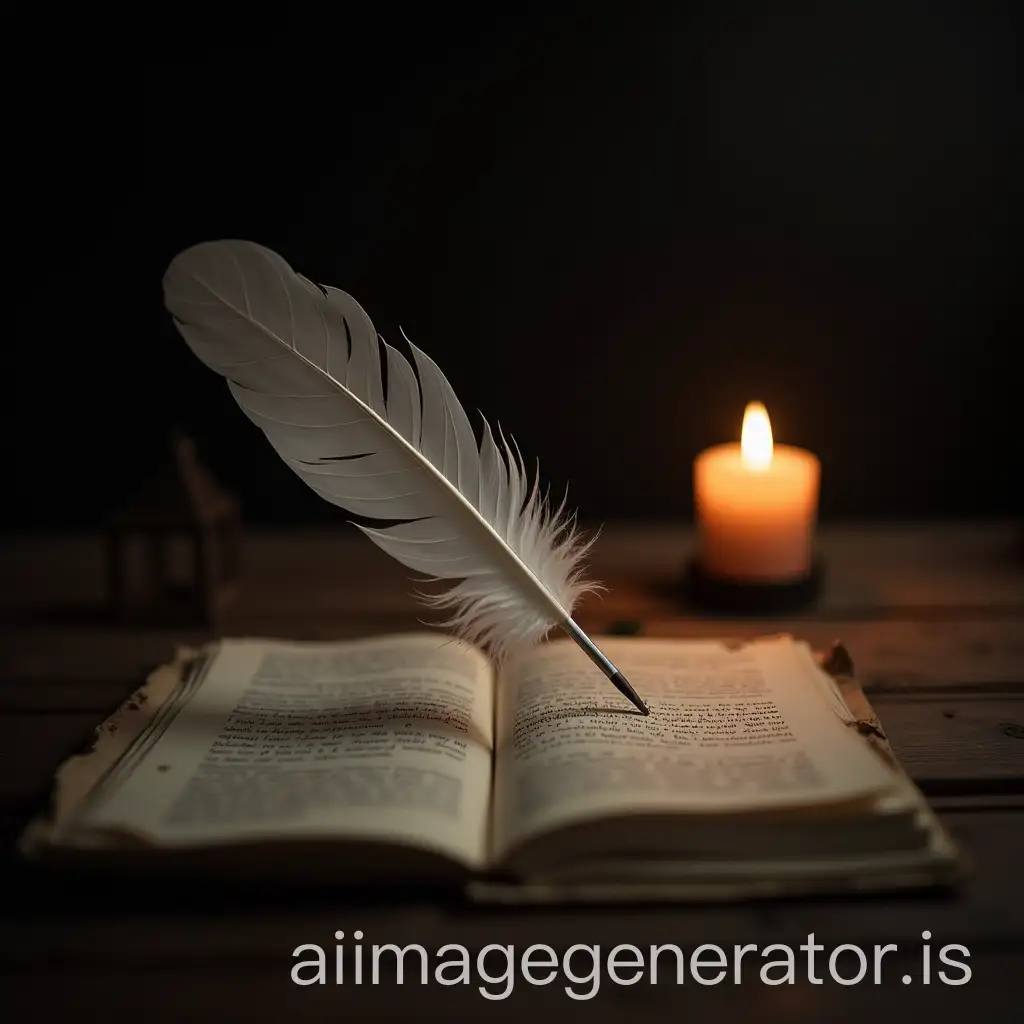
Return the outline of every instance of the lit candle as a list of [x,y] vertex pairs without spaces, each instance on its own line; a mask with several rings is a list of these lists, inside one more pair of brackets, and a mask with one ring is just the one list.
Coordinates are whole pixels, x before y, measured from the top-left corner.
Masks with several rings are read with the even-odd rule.
[[814,527],[817,515],[821,463],[813,453],[793,446],[774,445],[768,413],[762,403],[752,402],[745,409],[740,442],[713,446],[700,453],[694,463],[694,488],[699,538],[698,563],[705,576],[737,583],[793,583],[810,575],[812,565]]

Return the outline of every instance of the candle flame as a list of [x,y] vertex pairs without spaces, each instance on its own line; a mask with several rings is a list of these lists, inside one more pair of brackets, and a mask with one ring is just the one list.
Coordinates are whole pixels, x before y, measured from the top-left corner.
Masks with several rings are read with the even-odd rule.
[[745,409],[741,434],[741,457],[744,465],[750,470],[764,470],[770,466],[773,458],[773,439],[770,421],[765,406],[759,402],[750,402]]

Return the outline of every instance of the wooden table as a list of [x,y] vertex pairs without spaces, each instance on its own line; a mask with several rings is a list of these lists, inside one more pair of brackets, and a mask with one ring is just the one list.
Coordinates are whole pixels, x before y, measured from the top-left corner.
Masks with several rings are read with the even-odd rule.
[[[5,841],[0,1016],[7,1021],[84,1012],[95,1019],[337,1020],[411,1016],[509,1019],[540,1011],[610,1020],[643,1013],[646,1019],[831,1021],[906,1020],[918,1012],[933,1020],[1024,1020],[1024,571],[1019,530],[1008,524],[965,526],[835,527],[821,532],[828,584],[816,609],[799,617],[769,621],[711,621],[685,608],[671,590],[691,543],[687,532],[668,526],[607,528],[594,552],[592,567],[612,588],[602,601],[588,602],[579,617],[584,628],[598,633],[623,620],[640,621],[649,635],[742,635],[787,631],[821,646],[842,638],[898,754],[973,860],[974,876],[960,894],[730,906],[484,912],[409,893],[371,900],[338,893],[268,893],[244,900],[208,890],[191,894],[134,884],[89,886],[47,878],[17,862],[10,842],[44,796],[53,767],[89,739],[93,727],[179,643],[202,641],[213,634],[198,628],[116,628],[102,616],[103,553],[99,537],[9,539],[0,548],[4,586],[0,652],[0,823]],[[476,950],[488,943],[551,944],[675,943],[688,950],[701,943],[802,943],[812,931],[820,943],[898,944],[884,984],[764,986],[759,982],[618,987],[607,980],[591,1002],[572,1002],[560,987],[532,988],[520,980],[506,1002],[485,1002],[473,987],[294,987],[289,980],[293,947],[306,942],[330,946],[335,929],[358,929],[372,942],[421,943],[430,950],[452,941]],[[230,634],[336,638],[410,628],[422,612],[406,597],[406,573],[357,534],[246,535],[241,590],[218,631]],[[923,930],[931,930],[934,945],[957,942],[970,948],[973,977],[965,986],[900,984],[903,969],[916,969]]]

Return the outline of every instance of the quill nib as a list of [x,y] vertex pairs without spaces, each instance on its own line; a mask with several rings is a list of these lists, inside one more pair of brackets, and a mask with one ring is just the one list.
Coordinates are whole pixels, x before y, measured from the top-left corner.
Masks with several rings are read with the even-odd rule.
[[650,712],[649,708],[625,677],[571,618],[570,618],[561,624],[563,629],[582,649],[616,687],[635,707],[643,716],[649,716]]

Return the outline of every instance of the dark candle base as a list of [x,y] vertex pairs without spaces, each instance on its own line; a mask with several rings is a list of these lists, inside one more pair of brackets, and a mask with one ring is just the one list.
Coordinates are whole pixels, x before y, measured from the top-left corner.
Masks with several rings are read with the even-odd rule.
[[781,582],[744,582],[719,578],[707,574],[696,559],[687,563],[683,584],[686,594],[695,605],[708,611],[737,613],[746,615],[775,614],[799,610],[814,604],[820,595],[823,575],[823,567],[820,559],[815,559],[807,576]]

